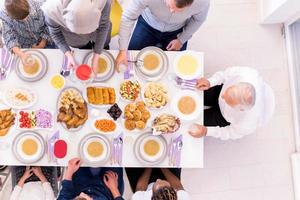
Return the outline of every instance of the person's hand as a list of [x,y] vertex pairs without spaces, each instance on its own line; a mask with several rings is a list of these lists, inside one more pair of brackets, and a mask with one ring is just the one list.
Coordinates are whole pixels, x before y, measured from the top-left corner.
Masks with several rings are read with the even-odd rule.
[[28,167],[26,167],[26,169],[22,177],[25,181],[26,180],[32,176],[33,174],[33,170]]
[[114,198],[119,197],[117,196],[121,196],[118,189],[118,177],[117,173],[116,173],[112,171],[109,171],[105,173],[103,177],[103,180],[106,186],[111,192]]
[[47,43],[48,42],[44,39],[43,39],[37,44],[32,46],[32,48],[41,49],[45,48]]
[[201,78],[197,80],[197,82],[196,87],[200,90],[208,90],[210,87],[210,83],[207,79],[203,78]]
[[182,44],[179,39],[174,39],[176,40],[172,40],[168,45],[166,48],[168,51],[177,51],[181,49],[182,45]]
[[35,175],[39,178],[42,183],[47,182],[47,180],[44,175],[40,167],[33,167],[32,170]]
[[28,57],[29,57],[29,55],[22,51],[20,51],[19,55],[21,59],[23,65],[26,65]]
[[189,132],[188,133],[192,136],[196,138],[200,138],[206,136],[207,132],[207,128],[205,126],[197,124],[193,124],[189,129]]
[[67,68],[70,69],[77,67],[76,66],[76,62],[74,58],[73,53],[71,51],[67,51],[65,54],[65,55],[67,58]]
[[121,64],[125,65],[127,68],[128,64],[127,55],[126,50],[120,50],[118,55],[116,59],[116,69],[118,73],[120,72],[120,68]]
[[79,169],[81,164],[81,160],[78,158],[74,158],[70,160],[69,159],[67,170],[65,175],[65,179],[68,180],[72,180],[72,177],[75,172]]
[[23,187],[25,182],[28,178],[32,176],[33,172],[32,169],[31,169],[28,167],[27,166],[23,175],[20,179],[18,183],[19,188],[20,187]]
[[92,68],[94,73],[96,74],[98,70],[99,61],[100,57],[100,54],[95,53],[93,54],[92,63]]

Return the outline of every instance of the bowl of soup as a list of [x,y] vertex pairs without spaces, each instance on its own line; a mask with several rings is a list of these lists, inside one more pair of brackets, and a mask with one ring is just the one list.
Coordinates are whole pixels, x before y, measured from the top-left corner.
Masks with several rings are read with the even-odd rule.
[[108,140],[105,137],[98,134],[92,134],[94,135],[89,135],[82,139],[81,143],[80,144],[80,154],[82,159],[88,164],[94,166],[105,163],[107,160],[109,156],[110,152],[110,148]]
[[166,143],[165,139],[161,136],[156,136],[149,133],[150,134],[145,134],[141,136],[136,140],[135,149],[135,153],[137,157],[141,162],[149,164],[154,164],[162,162],[166,155],[167,144]]
[[183,51],[185,52],[178,53],[174,60],[174,64],[173,64],[176,75],[181,78],[186,80],[190,80],[198,78],[202,74],[203,68],[203,54],[194,52],[195,51]]
[[20,162],[28,164],[36,162],[40,159],[41,159],[44,154],[44,150],[45,146],[43,138],[37,133],[29,131],[25,132],[23,132],[18,135],[14,140],[13,146],[13,150],[16,157]]
[[180,119],[187,120],[194,120],[198,118],[200,114],[203,107],[203,99],[197,92],[188,90],[183,90],[176,94],[173,98],[171,104],[172,109]]
[[137,65],[138,63],[138,66],[143,73],[149,75],[155,75],[161,72],[161,67],[162,69],[163,63],[162,58],[160,54],[152,50],[147,50],[149,51],[146,51],[140,56]]

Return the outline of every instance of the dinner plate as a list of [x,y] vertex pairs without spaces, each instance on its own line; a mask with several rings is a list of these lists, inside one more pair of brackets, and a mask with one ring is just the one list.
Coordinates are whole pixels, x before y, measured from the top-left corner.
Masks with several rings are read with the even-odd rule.
[[[51,124],[52,126],[48,128],[36,127],[38,126],[31,128],[24,128],[26,127],[22,128],[20,127],[21,123],[20,121],[21,117],[20,112],[22,111],[28,113],[34,113],[32,114],[36,115],[36,113],[39,109],[35,110],[21,110],[16,113],[16,121],[17,129],[20,130],[27,131],[32,130],[30,131],[39,130],[45,130],[49,131],[53,130],[54,126],[54,121],[55,117],[54,112],[49,111],[45,110],[46,111],[50,113],[51,115]],[[43,110],[45,109],[40,109]]]
[[119,90],[118,90],[111,86],[107,84],[99,83],[92,83],[87,85],[86,85],[82,92],[82,95],[85,101],[91,106],[95,108],[100,108],[98,109],[104,108],[108,108],[112,106],[113,104],[96,105],[91,103],[89,103],[87,95],[87,89],[88,87],[92,87],[109,88],[113,88],[115,91],[116,99],[115,103],[118,103],[120,95],[119,94]]
[[39,70],[36,74],[32,75],[28,74],[24,71],[22,62],[20,58],[18,56],[18,59],[16,61],[16,66],[15,71],[17,75],[20,79],[25,81],[28,82],[35,82],[41,80],[46,74],[48,70],[48,61],[46,56],[41,52],[37,50],[25,50],[24,52],[31,55],[34,58],[39,62],[39,66],[40,66]]
[[[59,102],[61,97],[63,93],[64,92],[69,89],[73,89],[77,91],[78,93],[79,91],[79,93],[83,99],[84,99],[81,91],[78,89],[74,87],[67,87],[63,89],[60,93],[57,99],[57,115],[59,111],[60,106],[59,108]],[[70,132],[76,132],[80,130],[87,121],[84,124],[76,128],[74,128],[68,129],[65,123],[61,122],[58,123],[66,130]]]
[[[104,59],[107,63],[108,68],[106,72],[100,75],[98,73],[97,75],[94,79],[94,82],[103,82],[109,80],[113,75],[115,71],[115,60],[113,56],[109,51],[105,50],[104,49],[100,55],[100,58]],[[92,66],[92,62],[93,52],[90,52],[84,57],[83,62],[85,64],[89,64],[87,65]]]
[[[168,70],[169,65],[169,61],[167,56],[164,51],[159,48],[152,46],[151,47],[147,47],[141,50],[138,54],[136,58],[135,69],[137,76],[142,79],[148,81],[157,81],[162,79],[167,72]],[[158,69],[151,71],[146,69],[143,65],[143,61],[145,56],[150,55],[148,54],[153,54],[159,57],[160,64]]]
[[[134,153],[136,157],[140,162],[144,164],[153,166],[154,165],[160,164],[166,158],[167,152],[167,142],[165,138],[161,136],[157,136],[153,135],[149,132],[143,134],[136,139],[134,146]],[[161,148],[156,157],[153,157],[145,155],[146,154],[141,152],[143,152],[143,144],[145,144],[146,140],[154,140],[158,143],[160,144],[160,148]]]
[[146,87],[148,87],[150,82],[148,82],[143,88],[142,86],[141,96],[142,94],[142,99],[145,103],[147,108],[154,110],[161,110],[165,108],[169,103],[170,100],[168,99],[170,99],[168,94],[168,92],[169,94],[168,89],[164,84],[160,83],[159,84],[163,86],[167,91],[166,96],[167,94],[166,102],[167,100],[166,104],[159,107],[148,106],[146,102],[147,102],[146,100],[145,93]]
[[[182,90],[176,94],[173,98],[171,103],[171,107],[172,109],[180,119],[187,120],[187,121],[194,120],[198,118],[201,112],[201,108],[200,105],[203,100],[197,92],[188,90]],[[180,111],[178,107],[178,104],[181,98],[187,96],[185,97],[190,97],[195,100],[196,106],[194,110],[191,114],[185,114]]]
[[[15,132],[17,125],[17,118],[15,115],[14,125],[11,126],[8,131],[6,135],[2,136],[0,136],[0,140],[3,139],[5,139],[11,135],[9,134],[13,134],[11,133]],[[0,103],[0,111],[3,110],[9,109],[11,108],[3,104],[1,105]],[[13,109],[10,111],[16,115],[16,113]],[[1,146],[0,148],[1,150]]]
[[[121,130],[120,126],[118,122],[113,120],[114,119],[107,118],[101,117],[103,118],[97,118],[92,121],[92,127],[95,132],[105,135],[108,135],[117,134],[121,132]],[[110,120],[114,122],[116,126],[116,127],[114,131],[106,132],[100,130],[96,128],[95,124],[97,120]]]
[[[80,158],[83,159],[86,164],[92,167],[99,167],[107,162],[111,154],[111,148],[109,140],[105,137],[105,136],[93,133],[91,133],[83,138],[80,142],[79,146],[79,150]],[[92,156],[88,155],[87,148],[90,143],[92,143],[93,142],[98,142],[102,144],[104,146],[103,153],[101,156],[95,157],[90,157]]]
[[[18,134],[16,138],[15,138],[13,142],[13,146],[12,151],[13,149],[13,154],[15,155],[16,159],[25,164],[30,164],[38,162],[44,155],[45,153],[45,142],[42,136],[36,132],[30,131],[26,131]],[[21,146],[26,139],[30,139],[35,141],[37,144],[37,152],[32,155],[27,155],[22,151],[22,147]]]
[[[31,107],[37,102],[38,98],[38,97],[37,93],[33,90],[29,88],[25,87],[21,86],[23,87],[11,87],[6,89],[2,92],[1,90],[0,94],[0,98],[3,102],[6,105],[11,108],[19,110],[22,109],[26,109]],[[28,97],[28,102],[25,102],[23,103],[17,99],[16,100],[16,95],[19,95],[17,94],[22,94],[26,96],[27,99]]]
[[[204,54],[193,51],[187,50],[188,51],[183,51],[178,53],[178,55],[174,58],[173,65],[176,75],[181,78],[185,80],[190,80],[199,78],[202,74],[204,63],[203,59],[203,55]],[[179,67],[179,65],[186,69],[189,68],[189,69],[195,71],[193,72],[187,73],[185,74],[180,71],[178,65]],[[187,60],[181,60],[188,57],[191,58],[193,62],[191,63],[187,63]],[[194,66],[189,66],[189,64],[191,64]]]

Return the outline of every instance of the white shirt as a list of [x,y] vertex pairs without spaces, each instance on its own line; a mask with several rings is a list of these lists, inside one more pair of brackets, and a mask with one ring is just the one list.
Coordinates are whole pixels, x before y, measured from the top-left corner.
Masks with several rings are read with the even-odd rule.
[[[148,186],[146,191],[138,191],[135,193],[133,195],[131,199],[134,200],[151,200],[151,199],[153,192],[152,190],[153,186],[154,183],[150,183]],[[177,194],[178,200],[190,200],[190,196],[189,195],[186,191],[182,190],[178,190],[180,191],[177,191]]]
[[46,182],[42,184],[39,180],[38,182],[29,182],[23,185],[25,186],[21,187],[17,185],[15,186],[13,191],[10,197],[10,200],[54,200],[55,198],[54,193],[49,182]]
[[[224,127],[207,127],[207,136],[210,136],[224,140],[234,139],[238,139],[244,136],[252,133],[259,127],[267,123],[272,115],[275,107],[274,96],[272,89],[263,81],[261,77],[256,70],[251,68],[245,67],[232,67],[222,71],[216,73],[210,78],[208,79],[211,85],[211,87],[223,84],[223,86],[219,98],[219,104],[221,112],[226,121],[232,123],[228,126]],[[225,92],[227,88],[238,82],[246,82],[250,83],[254,86],[256,93],[256,97],[255,104],[250,110],[242,111],[235,109],[228,105],[225,101],[221,96]]]

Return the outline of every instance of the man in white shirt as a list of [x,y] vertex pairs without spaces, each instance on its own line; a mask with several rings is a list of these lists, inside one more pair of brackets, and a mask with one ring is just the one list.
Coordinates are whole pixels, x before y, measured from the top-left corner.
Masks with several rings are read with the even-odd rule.
[[204,95],[204,105],[211,108],[204,110],[204,125],[195,124],[191,127],[189,132],[192,136],[197,137],[210,136],[224,140],[235,139],[241,138],[254,132],[258,128],[262,126],[268,122],[272,115],[275,107],[273,91],[262,79],[256,70],[246,67],[232,67],[218,72],[208,79],[202,78],[198,80],[197,86],[199,90],[205,90]]

